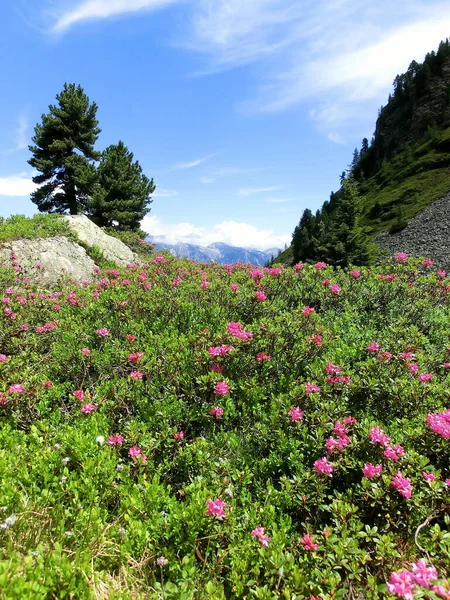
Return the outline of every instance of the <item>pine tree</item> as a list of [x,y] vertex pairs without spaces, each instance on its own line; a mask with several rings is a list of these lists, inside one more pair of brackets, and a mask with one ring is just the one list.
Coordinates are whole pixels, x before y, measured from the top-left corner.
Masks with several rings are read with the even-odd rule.
[[31,199],[41,212],[78,214],[85,212],[95,186],[96,178],[96,171],[94,163],[101,155],[93,149],[100,132],[96,115],[98,106],[90,101],[80,85],[66,83],[62,92],[56,96],[57,105],[49,105],[49,113],[43,114],[41,123],[36,125],[33,145],[28,147],[34,156],[27,162],[40,173],[33,178],[33,182],[39,185],[38,189],[31,194]]
[[111,227],[121,230],[128,230],[137,231],[144,216],[150,212],[149,204],[153,201],[150,197],[155,189],[153,179],[149,180],[142,172],[142,168],[137,160],[133,162],[133,155],[121,140],[117,145],[110,145],[102,154],[97,172],[98,176],[98,186],[90,206],[90,216],[100,227]]
[[312,230],[314,223],[314,217],[310,209],[305,209],[298,225],[294,230],[292,242],[293,248],[294,261],[305,260],[310,257],[312,249]]

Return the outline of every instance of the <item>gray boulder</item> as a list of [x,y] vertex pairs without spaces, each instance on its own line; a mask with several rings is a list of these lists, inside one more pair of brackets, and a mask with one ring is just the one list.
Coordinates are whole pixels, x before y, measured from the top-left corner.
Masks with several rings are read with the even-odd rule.
[[139,260],[132,250],[117,238],[108,235],[84,215],[64,216],[68,223],[70,228],[78,237],[83,242],[90,246],[95,246],[100,249],[106,259],[114,262],[119,266],[125,266],[128,264],[139,264]]
[[6,266],[11,264],[11,250],[17,256],[16,261],[22,269],[21,275],[28,277],[35,283],[44,287],[51,288],[57,286],[64,280],[73,280],[79,282],[86,280],[90,281],[94,280],[94,273],[95,263],[87,254],[84,248],[75,242],[65,237],[59,236],[50,238],[34,239],[22,239],[11,242],[0,248],[0,266]]

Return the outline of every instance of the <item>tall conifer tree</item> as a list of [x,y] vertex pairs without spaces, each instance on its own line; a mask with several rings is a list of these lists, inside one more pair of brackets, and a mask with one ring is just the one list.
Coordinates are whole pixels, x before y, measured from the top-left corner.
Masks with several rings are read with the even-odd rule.
[[97,105],[90,102],[82,87],[66,83],[62,92],[56,96],[57,105],[49,105],[49,113],[42,115],[42,122],[36,125],[32,144],[29,148],[33,155],[28,163],[40,173],[33,178],[33,182],[40,186],[32,193],[31,198],[41,212],[78,214],[85,212],[94,191],[96,179],[96,169],[94,163],[101,155],[94,149],[100,130],[96,116]]

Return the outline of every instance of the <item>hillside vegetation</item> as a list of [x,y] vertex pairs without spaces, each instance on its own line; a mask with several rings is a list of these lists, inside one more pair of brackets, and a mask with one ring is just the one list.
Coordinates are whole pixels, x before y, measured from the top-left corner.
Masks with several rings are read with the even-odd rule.
[[448,400],[450,279],[430,266],[399,255],[396,263],[369,270],[338,270],[322,265],[264,269],[241,265],[205,265],[153,255],[144,267],[100,271],[97,283],[44,292],[19,279],[14,271],[0,270],[2,309],[0,328],[0,598],[21,600],[82,599],[273,599],[298,600],[413,597],[450,598],[450,409]]
[[[405,227],[408,220],[415,216],[429,204],[445,196],[450,190],[450,45],[448,40],[441,43],[437,52],[429,53],[422,64],[413,61],[406,73],[395,78],[393,94],[389,96],[386,106],[380,109],[372,142],[363,139],[360,150],[356,149],[350,167],[341,176],[341,181],[349,180],[356,185],[357,193],[354,203],[355,218],[343,219],[340,209],[345,192],[344,186],[336,193],[332,192],[330,198],[315,215],[306,210],[293,234],[293,245],[279,258],[286,264],[302,260],[327,260],[336,264],[349,264],[353,261],[352,250],[347,248],[347,241],[355,235],[361,235],[366,245],[377,234],[383,231],[396,232]],[[332,256],[330,250],[339,244],[343,245],[342,259]],[[368,264],[375,257],[373,252],[366,252],[358,264]],[[344,219],[344,228],[340,226]]]

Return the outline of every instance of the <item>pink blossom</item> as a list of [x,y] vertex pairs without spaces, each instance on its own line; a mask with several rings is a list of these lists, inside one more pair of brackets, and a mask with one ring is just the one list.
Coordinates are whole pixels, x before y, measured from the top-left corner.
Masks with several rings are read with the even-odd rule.
[[449,478],[444,481],[445,486],[450,487],[450,478]]
[[174,439],[180,441],[184,439],[185,435],[186,434],[182,431],[178,432],[177,431],[174,435]]
[[429,426],[434,432],[438,434],[442,437],[448,439],[450,438],[450,408],[440,413],[428,414],[426,419]]
[[343,383],[347,385],[350,384],[350,380],[351,380],[350,376],[346,375],[341,375],[336,377],[332,377],[330,376],[326,379],[328,383],[335,384]]
[[295,264],[293,268],[298,271],[303,269],[304,268],[304,264],[300,262],[300,263]]
[[81,402],[84,400],[85,394],[83,390],[75,390],[72,395],[76,398],[75,399]]
[[339,420],[335,422],[335,424],[333,430],[334,433],[339,436],[345,436],[347,433],[347,429],[344,423]]
[[260,302],[264,302],[267,298],[267,297],[265,293],[261,291],[257,291],[255,294],[255,296],[256,300]]
[[234,346],[224,345],[219,345],[221,346],[212,347],[208,348],[208,352],[211,357],[223,356],[230,352],[234,350]]
[[134,446],[130,448],[127,455],[133,458],[135,463],[141,462],[142,464],[146,464],[147,462],[147,457],[139,447],[135,446]]
[[216,384],[215,389],[215,393],[218,395],[226,395],[230,392],[230,388],[227,382],[225,381],[221,381]]
[[422,261],[422,265],[427,266],[432,266],[434,264],[432,259],[428,258],[426,258]]
[[7,362],[7,356],[3,354],[0,354],[0,363],[4,363]]
[[368,346],[367,348],[369,352],[373,353],[376,352],[380,349],[380,345],[379,344],[375,342],[371,342]]
[[87,348],[82,348],[81,351],[82,355],[85,356],[89,356],[90,354],[90,350]]
[[109,335],[109,330],[106,328],[101,328],[96,331],[96,333],[100,336],[104,337],[108,335]]
[[327,268],[327,263],[323,262],[317,262],[315,265],[316,270],[318,270],[319,271]]
[[239,291],[240,287],[238,284],[233,283],[231,284],[230,285],[230,290],[235,291]]
[[225,507],[227,503],[220,499],[213,500],[209,499],[207,502],[207,512],[208,516],[215,517],[220,520],[226,518]]
[[329,462],[328,461],[326,457],[322,457],[324,458],[319,459],[314,462],[314,468],[317,474],[319,475],[332,476],[333,470],[333,464]]
[[383,352],[379,353],[377,357],[378,357],[381,362],[388,362],[392,359],[392,355],[390,352],[386,351],[381,351]]
[[256,359],[259,362],[266,361],[270,361],[272,357],[264,352],[261,352],[257,354]]
[[407,362],[407,365],[406,365],[411,374],[413,374],[413,375],[417,373],[419,368],[418,365],[419,364],[414,363],[408,364]]
[[203,289],[205,289],[208,288],[211,284],[211,283],[205,280],[203,281],[202,282],[200,287]]
[[303,309],[302,313],[304,316],[308,316],[315,312],[315,309],[311,307],[307,306],[306,305]]
[[325,369],[325,372],[331,374],[338,374],[340,373],[342,369],[338,366],[337,366],[332,363],[328,363],[328,364]]
[[211,371],[218,372],[218,373],[222,373],[223,371],[223,366],[219,364],[216,363],[211,366]]
[[336,295],[340,294],[341,290],[340,286],[337,284],[331,284],[329,288],[330,292]]
[[234,322],[229,322],[227,325],[227,329],[228,333],[234,337],[244,340],[248,340],[253,338],[252,332],[246,331],[243,328],[242,324]]
[[133,353],[128,356],[128,360],[131,362],[138,363],[144,354],[143,352],[137,352]]
[[137,339],[136,336],[135,336],[131,334],[126,334],[126,340],[132,342],[130,341],[135,341]]
[[443,365],[444,368],[446,369],[450,369],[450,362],[444,362]]
[[409,571],[404,570],[399,572],[393,572],[390,577],[388,584],[387,582],[388,589],[390,593],[395,594],[407,600],[414,600],[413,591],[414,583],[412,575]]
[[306,383],[305,384],[305,393],[307,394],[318,393],[320,390],[317,384],[308,382]]
[[303,419],[303,413],[301,409],[297,406],[293,407],[289,410],[288,415],[291,419],[292,422],[296,422]]
[[320,282],[322,286],[326,287],[330,285],[331,284],[331,280],[329,279],[325,279]]
[[400,457],[404,455],[404,450],[402,446],[398,445],[394,446],[388,446],[384,452],[383,454],[385,458],[390,459],[396,461],[398,461]]
[[409,258],[408,254],[407,254],[403,252],[400,252],[395,255],[395,260],[398,262],[404,262]]
[[436,480],[437,478],[437,476],[435,474],[427,472],[422,472],[422,475],[425,480],[429,482],[432,482]]
[[122,445],[123,443],[123,439],[124,439],[122,435],[110,435],[107,440],[107,444],[113,446],[118,445]]
[[425,382],[429,382],[433,377],[433,375],[429,373],[421,373],[419,376],[419,381],[423,383]]
[[256,538],[257,538],[263,547],[267,547],[270,540],[270,537],[267,535],[265,535],[266,528],[261,526],[252,530],[252,535]]
[[412,494],[412,488],[410,479],[404,477],[401,471],[398,471],[392,479],[391,483],[397,490],[400,494],[406,498],[411,498]]
[[89,403],[86,404],[81,407],[81,412],[83,412],[85,414],[89,414],[94,411],[96,410],[96,408],[93,404]]
[[223,408],[222,408],[218,406],[214,406],[209,412],[210,415],[215,417],[216,419],[220,419],[222,416],[224,412]]
[[41,384],[46,388],[51,388],[53,387],[53,383],[51,381],[47,380],[48,381],[45,381]]
[[437,270],[436,275],[441,278],[445,278],[447,274],[445,270]]
[[130,373],[130,378],[135,379],[143,380],[143,373],[140,372],[135,370]]
[[305,534],[300,540],[300,542],[303,546],[306,551],[317,550],[318,548],[318,544],[313,542],[313,536],[311,535]]
[[363,468],[363,475],[367,478],[372,478],[380,476],[381,472],[382,472],[383,468],[381,464],[376,466],[370,463],[366,463]]
[[376,444],[380,444],[386,447],[390,444],[390,439],[388,435],[384,433],[384,431],[378,426],[377,426],[370,429],[369,433],[369,437],[372,443]]
[[5,405],[8,403],[8,399],[1,391],[0,393],[0,405]]
[[25,393],[26,390],[25,389],[22,385],[18,384],[14,384],[9,387],[8,392],[10,395],[15,394],[20,394]]
[[400,355],[401,358],[407,360],[412,360],[414,357],[414,353],[410,352],[402,352]]
[[353,425],[357,423],[357,419],[351,416],[349,416],[344,418],[344,423],[348,425]]
[[317,334],[311,335],[313,336],[308,337],[308,340],[313,342],[317,347],[321,347],[323,339],[321,335]]
[[331,453],[341,451],[348,445],[351,443],[349,437],[345,434],[336,439],[332,435],[328,438],[325,444],[327,451]]
[[436,569],[433,565],[428,565],[424,559],[420,559],[418,562],[412,565],[411,572],[414,582],[421,587],[429,589],[431,585],[431,582],[438,579],[438,573]]
[[350,272],[350,276],[353,278],[358,278],[360,275],[361,274],[359,270],[355,269],[351,271]]

